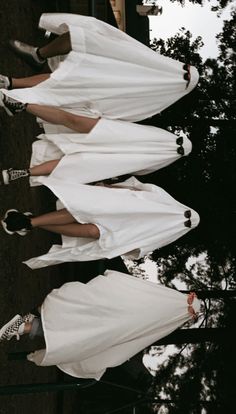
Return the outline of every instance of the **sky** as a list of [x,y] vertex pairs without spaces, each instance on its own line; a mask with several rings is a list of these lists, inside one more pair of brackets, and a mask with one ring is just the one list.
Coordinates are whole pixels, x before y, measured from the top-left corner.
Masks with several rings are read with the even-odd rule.
[[166,39],[175,35],[182,26],[189,30],[193,34],[194,38],[200,35],[202,36],[204,44],[200,51],[201,56],[205,59],[209,57],[213,58],[218,56],[218,50],[215,35],[221,32],[223,25],[223,20],[230,20],[230,12],[234,6],[231,4],[225,9],[220,17],[217,17],[217,13],[211,11],[211,6],[214,6],[218,2],[213,1],[207,2],[202,6],[190,3],[186,0],[185,6],[183,7],[177,2],[172,3],[168,0],[160,0],[156,3],[164,8],[161,16],[149,16],[151,30],[150,35],[151,40],[154,37]]
[[[201,48],[200,53],[204,59],[211,57],[217,57],[218,53],[217,43],[215,36],[222,31],[224,20],[230,20],[230,14],[234,6],[231,4],[223,10],[220,17],[218,17],[216,12],[211,11],[211,7],[217,4],[217,1],[205,1],[204,6],[193,4],[186,0],[183,8],[177,1],[173,3],[168,0],[158,0],[157,5],[163,7],[163,13],[159,16],[149,16],[150,24],[150,37],[151,39],[155,37],[166,39],[176,34],[182,26],[184,27],[192,33],[194,38],[201,35],[205,46]],[[148,278],[152,281],[157,281],[158,269],[155,262],[154,264],[151,260],[146,260],[145,264],[141,266],[145,269]],[[177,285],[177,289],[186,288],[182,282],[178,281]]]
[[[204,45],[199,52],[205,61],[208,57],[217,58],[218,54],[217,42],[215,36],[222,31],[224,20],[229,20],[231,11],[233,6],[229,5],[218,18],[216,12],[211,11],[211,7],[217,3],[213,0],[209,2],[205,1],[204,6],[191,3],[187,0],[183,8],[178,2],[172,3],[167,0],[158,0],[157,5],[163,7],[163,12],[161,16],[150,16],[150,38],[161,38],[166,39],[176,34],[182,26],[192,33],[194,38],[201,35]],[[153,353],[144,356],[144,364],[151,370],[166,360],[168,356],[176,352],[175,347],[170,345],[166,347],[164,353],[162,347],[153,350]],[[149,281],[158,282],[158,267],[154,262],[147,258],[144,263],[140,267],[144,269]],[[205,260],[204,254],[197,258],[190,258],[186,265],[188,267],[198,262],[201,262]],[[175,280],[176,289],[186,289],[185,283]]]

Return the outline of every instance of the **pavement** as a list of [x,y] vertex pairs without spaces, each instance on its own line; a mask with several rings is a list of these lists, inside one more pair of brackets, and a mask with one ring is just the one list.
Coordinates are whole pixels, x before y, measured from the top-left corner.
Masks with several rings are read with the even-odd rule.
[[[28,237],[9,236],[0,229],[1,288],[0,293],[0,325],[4,324],[17,313],[24,313],[36,305],[40,304],[48,293],[54,288],[69,280],[73,280],[77,277],[86,282],[89,274],[93,274],[93,264],[87,267],[81,266],[79,273],[69,265],[62,265],[40,270],[31,270],[22,264],[23,260],[46,252],[55,238],[49,233],[39,230],[34,231]],[[18,39],[31,44],[41,45],[45,42],[44,33],[37,28],[39,17],[43,12],[74,11],[87,15],[88,9],[88,1],[82,1],[22,0],[11,0],[2,3],[0,10],[0,51],[1,55],[0,66],[0,73],[17,77],[23,77],[35,74],[34,70],[12,53],[7,45],[8,39]],[[1,109],[0,114],[0,162],[2,169],[11,167],[20,168],[28,166],[31,154],[31,146],[38,132],[38,128],[34,117],[24,113],[10,119]],[[39,368],[30,363],[23,361],[8,361],[7,356],[8,352],[28,351],[33,349],[30,341],[24,338],[19,342],[13,340],[9,343],[0,345],[0,386],[34,383],[45,383],[58,381],[58,370],[54,368]],[[0,216],[4,214],[7,209],[14,208],[24,211],[32,211],[37,214],[55,209],[55,199],[46,188],[38,188],[30,189],[26,179],[9,186],[0,186]],[[58,412],[58,393],[44,393],[38,394],[0,397],[0,414],[18,414],[34,412],[34,414],[52,414]],[[75,412],[72,408],[67,408],[66,413]]]

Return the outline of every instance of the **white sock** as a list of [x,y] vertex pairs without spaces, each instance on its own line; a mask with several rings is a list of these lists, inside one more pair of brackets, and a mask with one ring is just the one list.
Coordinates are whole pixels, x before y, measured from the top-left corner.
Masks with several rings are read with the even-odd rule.
[[24,333],[25,325],[25,323],[22,323],[19,328],[18,330],[18,334],[21,335],[25,334]]

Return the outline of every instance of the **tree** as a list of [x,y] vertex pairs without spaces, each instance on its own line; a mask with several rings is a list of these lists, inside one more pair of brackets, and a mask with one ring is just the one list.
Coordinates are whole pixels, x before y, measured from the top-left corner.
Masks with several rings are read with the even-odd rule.
[[[224,28],[217,38],[219,45],[219,55],[217,59],[208,59],[204,62],[199,54],[201,38],[193,39],[191,33],[183,29],[174,37],[165,41],[154,38],[151,47],[155,50],[185,62],[189,62],[197,66],[201,76],[198,88],[161,114],[145,122],[167,128],[171,131],[178,134],[180,130],[184,131],[193,143],[193,150],[191,155],[169,167],[143,179],[161,185],[182,202],[194,208],[200,213],[201,221],[200,226],[178,241],[153,253],[152,258],[157,262],[160,282],[173,288],[176,284],[176,279],[185,283],[186,289],[204,291],[206,311],[206,318],[202,323],[202,328],[222,328],[224,333],[230,332],[235,323],[235,294],[226,293],[236,288],[236,249],[235,245],[236,227],[236,168],[236,142],[234,137],[235,113],[235,12],[232,19],[224,23]],[[234,376],[236,362],[231,339],[214,343],[209,342],[176,347],[176,353],[169,356],[168,361],[156,368],[155,391],[157,397],[164,396],[170,400],[179,400],[174,404],[168,405],[167,413],[199,413],[204,405],[207,413],[214,413],[230,412],[235,401],[234,390],[231,380]],[[221,297],[216,299],[211,297],[211,290],[223,291]],[[202,403],[206,400],[212,404],[207,406]]]
[[[218,0],[214,6],[211,6],[211,10],[215,12],[220,12],[231,3],[232,3],[232,0]],[[210,0],[189,0],[190,3],[196,4],[203,5],[206,3],[212,1]],[[178,2],[183,6],[186,4],[185,0],[169,0],[172,2]]]
[[[163,186],[178,199],[191,206],[200,212],[201,220],[200,226],[186,237],[180,240],[172,246],[159,250],[154,257],[166,256],[166,252],[174,252],[179,255],[181,249],[186,257],[186,248],[191,255],[197,255],[202,251],[207,251],[211,255],[226,258],[235,253],[236,216],[235,193],[236,175],[235,171],[236,147],[233,131],[236,121],[234,107],[235,83],[234,54],[235,44],[233,40],[235,15],[234,13],[231,20],[225,23],[223,32],[217,36],[219,42],[219,59],[207,59],[204,63],[198,51],[201,46],[201,38],[193,39],[191,33],[182,28],[176,36],[166,41],[154,39],[151,45],[152,48],[168,56],[196,65],[201,75],[198,88],[158,116],[145,121],[162,127],[166,127],[171,131],[177,133],[182,129],[193,142],[193,151],[188,159],[182,160],[167,169],[152,175],[151,180]],[[175,184],[177,176],[178,185]],[[226,221],[231,224],[226,226]]]

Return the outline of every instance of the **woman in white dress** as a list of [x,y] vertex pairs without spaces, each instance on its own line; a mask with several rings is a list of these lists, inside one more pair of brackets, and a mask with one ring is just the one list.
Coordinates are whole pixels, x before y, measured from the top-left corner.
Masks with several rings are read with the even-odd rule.
[[190,153],[192,147],[191,143],[186,136],[177,136],[160,128],[146,126],[118,120],[94,119],[76,115],[64,111],[58,108],[28,104],[26,110],[43,119],[43,125],[45,133],[40,135],[38,140],[33,143],[33,150],[30,169],[16,170],[12,168],[2,171],[2,180],[4,184],[8,184],[16,179],[30,175],[31,186],[41,184],[38,176],[51,174],[60,161],[60,170],[62,177],[67,175],[72,176],[80,183],[90,183],[127,174],[144,175],[155,171],[166,166]]
[[59,106],[69,111],[86,115],[90,117],[102,116],[111,119],[118,119],[135,122],[150,117],[160,112],[191,91],[196,85],[198,81],[198,73],[196,68],[158,54],[121,31],[95,18],[70,14],[55,14],[42,14],[39,24],[40,27],[61,36],[42,48],[35,48],[17,41],[13,42],[13,47],[24,57],[36,64],[42,63],[47,59],[53,74],[41,74],[30,78],[12,79],[1,75],[0,82],[8,99],[12,98],[23,103],[32,103],[44,105]]
[[21,213],[15,210],[7,211],[2,221],[3,227],[7,233],[24,235],[34,228],[38,227],[62,235],[62,245],[53,245],[47,254],[29,260],[25,263],[32,268],[38,268],[70,261],[87,261],[105,258],[111,258],[122,255],[132,259],[138,259],[156,249],[164,246],[176,240],[198,225],[199,217],[195,211],[177,201],[161,188],[151,184],[143,184],[133,177],[119,184],[113,184],[108,187],[80,184],[74,174],[61,177],[60,162],[50,175],[38,177],[41,183],[46,186],[56,195],[59,200],[57,207],[60,210],[35,217],[30,217],[29,213]]
[[194,293],[187,295],[161,285],[140,279],[115,271],[107,270],[104,276],[100,275],[86,284],[78,282],[67,283],[60,288],[54,290],[47,296],[40,309],[41,319],[30,313],[24,316],[17,315],[9,322],[0,329],[0,341],[9,340],[15,336],[19,339],[22,334],[29,334],[32,339],[37,335],[44,336],[46,347],[29,355],[28,359],[38,365],[43,366],[57,365],[62,371],[72,376],[82,378],[93,378],[99,380],[107,368],[118,366],[143,349],[167,335],[195,316],[200,309],[200,304]]

